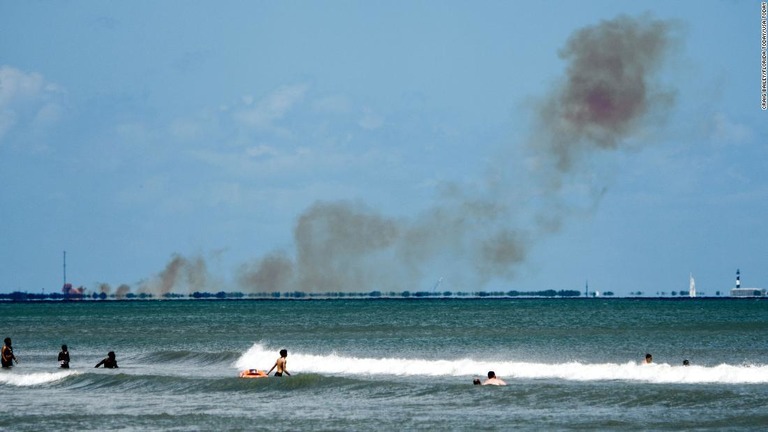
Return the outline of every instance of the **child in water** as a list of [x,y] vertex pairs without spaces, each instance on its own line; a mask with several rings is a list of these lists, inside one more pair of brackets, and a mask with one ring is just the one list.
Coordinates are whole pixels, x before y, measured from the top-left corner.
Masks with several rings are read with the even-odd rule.
[[60,366],[60,368],[69,368],[70,357],[68,352],[68,348],[66,344],[61,346],[61,351],[58,355],[58,359]]
[[267,373],[268,376],[276,367],[277,369],[274,376],[278,377],[282,377],[284,373],[289,376],[291,375],[287,370],[287,356],[288,354],[286,349],[282,349],[280,352],[280,356],[272,367]]

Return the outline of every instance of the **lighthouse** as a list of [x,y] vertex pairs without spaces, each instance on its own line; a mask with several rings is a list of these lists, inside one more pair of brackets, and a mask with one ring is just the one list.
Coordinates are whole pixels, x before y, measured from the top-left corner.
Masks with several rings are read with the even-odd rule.
[[766,297],[767,290],[762,288],[741,288],[740,274],[740,270],[737,268],[736,275],[736,283],[735,288],[731,289],[730,295],[733,297]]

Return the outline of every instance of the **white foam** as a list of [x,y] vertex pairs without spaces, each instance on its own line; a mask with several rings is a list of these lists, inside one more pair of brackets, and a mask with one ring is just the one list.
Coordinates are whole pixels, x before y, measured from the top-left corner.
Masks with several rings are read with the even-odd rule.
[[31,386],[49,383],[57,381],[72,375],[80,374],[80,372],[74,371],[64,371],[48,373],[44,372],[38,373],[26,373],[14,370],[0,372],[0,383],[8,385],[19,386]]
[[[453,360],[434,360],[395,358],[361,358],[336,355],[314,355],[289,351],[288,370],[329,375],[368,375],[425,376],[484,376],[488,370],[494,370],[498,376],[507,379],[557,379],[575,381],[608,381],[615,380],[660,383],[718,383],[735,384],[768,383],[768,365],[742,365],[692,366],[672,365],[661,363],[648,365],[636,362],[587,364],[576,362],[550,364],[514,361],[491,362],[483,360],[479,361],[469,358]],[[265,348],[262,344],[257,343],[241,356],[234,365],[239,369],[270,369],[278,356],[277,350]]]

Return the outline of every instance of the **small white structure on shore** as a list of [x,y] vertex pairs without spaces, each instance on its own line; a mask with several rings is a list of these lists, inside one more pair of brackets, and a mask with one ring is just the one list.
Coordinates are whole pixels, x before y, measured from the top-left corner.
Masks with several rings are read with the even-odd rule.
[[589,298],[590,297],[598,297],[600,296],[600,292],[596,290],[591,292],[589,291],[588,282],[588,280],[585,285],[585,297]]
[[696,295],[695,281],[691,273],[689,277],[689,297],[693,298],[697,296]]

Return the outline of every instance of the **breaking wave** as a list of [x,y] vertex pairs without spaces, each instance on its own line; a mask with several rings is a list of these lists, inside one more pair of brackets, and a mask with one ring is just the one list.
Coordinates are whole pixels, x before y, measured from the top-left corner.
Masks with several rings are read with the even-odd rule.
[[[729,384],[749,384],[768,383],[768,365],[736,365],[722,364],[714,366],[693,366],[672,365],[661,363],[648,365],[634,362],[589,364],[577,362],[557,363],[551,364],[520,361],[487,361],[468,358],[451,360],[430,360],[392,357],[376,358],[361,358],[334,354],[316,355],[305,353],[289,352],[288,371],[326,375],[375,376],[379,375],[449,377],[482,376],[489,370],[494,370],[498,376],[508,380],[515,379],[586,381],[609,381],[613,380],[658,383],[704,384],[714,383]],[[268,369],[275,361],[278,351],[256,343],[236,361],[234,366],[240,369]]]

